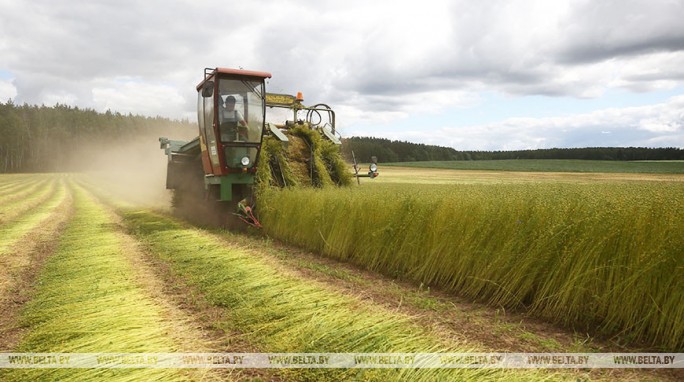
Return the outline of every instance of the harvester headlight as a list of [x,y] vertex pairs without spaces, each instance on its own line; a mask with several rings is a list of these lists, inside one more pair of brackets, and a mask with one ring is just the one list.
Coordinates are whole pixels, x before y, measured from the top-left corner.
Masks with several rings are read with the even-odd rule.
[[241,159],[241,164],[244,166],[248,166],[250,164],[250,160],[248,156],[247,158],[246,156]]
[[378,166],[377,168],[377,164],[373,163],[371,164],[370,164],[369,168],[371,172],[377,172]]

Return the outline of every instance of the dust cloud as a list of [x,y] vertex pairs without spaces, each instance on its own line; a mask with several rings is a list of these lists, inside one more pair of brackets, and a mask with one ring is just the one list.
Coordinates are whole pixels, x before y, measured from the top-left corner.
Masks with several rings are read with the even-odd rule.
[[146,132],[146,134],[120,138],[114,141],[104,141],[90,142],[84,145],[76,152],[72,153],[72,158],[80,158],[76,161],[72,161],[72,169],[85,175],[86,182],[100,189],[109,195],[119,200],[135,205],[166,209],[171,207],[172,191],[165,188],[167,157],[159,145],[159,137],[164,136],[171,139],[189,141],[197,135],[197,129],[182,129],[171,129],[163,131]]

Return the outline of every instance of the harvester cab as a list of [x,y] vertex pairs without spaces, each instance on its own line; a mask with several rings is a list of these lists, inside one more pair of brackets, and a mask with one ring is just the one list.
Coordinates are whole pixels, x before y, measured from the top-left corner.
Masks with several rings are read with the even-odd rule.
[[220,185],[219,200],[232,200],[233,186],[253,183],[263,135],[265,116],[265,79],[271,77],[270,73],[218,68],[205,70],[204,80],[197,86],[198,94],[198,110],[199,142],[204,170],[208,185]]
[[241,218],[251,225],[259,225],[251,214],[250,205],[251,189],[254,183],[265,124],[265,80],[271,77],[271,73],[223,68],[207,68],[204,72],[204,78],[197,86],[197,110],[199,135],[189,142],[174,141],[160,137],[160,142],[168,157],[167,180],[166,185],[167,189],[175,189],[174,204],[175,208],[190,212],[207,204],[206,200],[220,202],[205,208],[212,211],[199,212],[204,215],[228,215],[237,210],[242,212]]

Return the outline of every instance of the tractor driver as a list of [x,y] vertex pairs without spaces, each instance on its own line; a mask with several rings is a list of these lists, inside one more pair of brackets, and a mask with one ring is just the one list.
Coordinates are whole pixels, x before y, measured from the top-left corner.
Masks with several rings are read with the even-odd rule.
[[241,112],[235,109],[236,100],[234,96],[227,96],[221,109],[221,121],[220,125],[221,141],[236,141],[238,140],[247,141],[247,125]]

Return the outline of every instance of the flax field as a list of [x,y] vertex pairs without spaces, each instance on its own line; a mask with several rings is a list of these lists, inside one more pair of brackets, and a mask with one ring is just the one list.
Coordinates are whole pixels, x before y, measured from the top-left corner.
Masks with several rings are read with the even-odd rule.
[[292,244],[338,259],[351,262],[384,274],[429,286],[436,286],[493,306],[520,310],[580,331],[600,333],[627,343],[646,343],[671,351],[684,350],[684,213],[684,182],[628,180],[578,182],[531,179],[524,181],[512,177],[506,182],[431,184],[415,184],[395,182],[369,183],[350,189],[298,189],[270,190],[264,197],[261,213],[268,234]]

